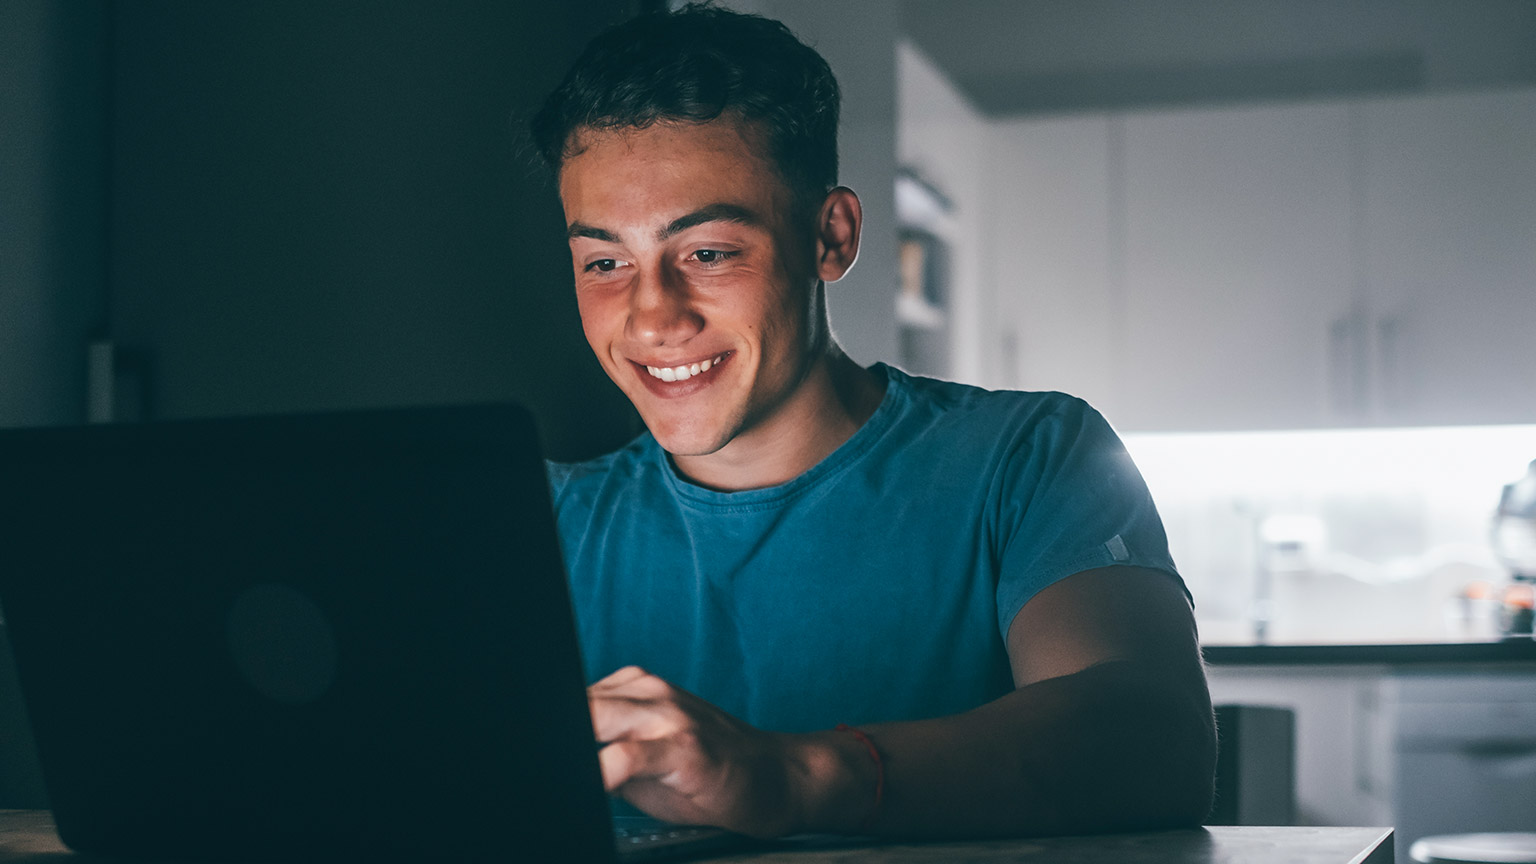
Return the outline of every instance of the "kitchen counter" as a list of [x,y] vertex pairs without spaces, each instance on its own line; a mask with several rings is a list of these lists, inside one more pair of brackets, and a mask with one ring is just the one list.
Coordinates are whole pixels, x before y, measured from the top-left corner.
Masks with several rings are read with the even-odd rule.
[[1205,645],[1202,650],[1207,663],[1216,666],[1372,665],[1491,664],[1531,664],[1536,668],[1536,640],[1525,638],[1497,642],[1352,645],[1287,644],[1275,645]]

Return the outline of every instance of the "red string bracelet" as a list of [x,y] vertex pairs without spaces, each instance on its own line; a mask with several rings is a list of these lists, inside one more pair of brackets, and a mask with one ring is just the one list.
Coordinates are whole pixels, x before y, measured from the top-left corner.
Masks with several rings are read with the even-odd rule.
[[857,728],[844,724],[838,724],[834,730],[849,733],[865,746],[876,767],[877,779],[875,791],[874,804],[868,816],[863,820],[861,828],[865,830],[869,829],[879,814],[882,803],[885,784],[885,767],[881,754],[868,734]]

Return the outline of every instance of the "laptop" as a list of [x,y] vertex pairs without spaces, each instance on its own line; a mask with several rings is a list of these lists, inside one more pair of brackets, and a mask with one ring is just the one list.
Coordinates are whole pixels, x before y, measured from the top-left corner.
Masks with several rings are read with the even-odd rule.
[[485,405],[30,430],[0,431],[0,598],[59,836],[76,851],[111,857],[218,860],[317,858],[597,862],[662,857],[694,856],[740,839],[719,831],[632,825],[618,838],[598,769],[570,603],[534,423],[517,405]]

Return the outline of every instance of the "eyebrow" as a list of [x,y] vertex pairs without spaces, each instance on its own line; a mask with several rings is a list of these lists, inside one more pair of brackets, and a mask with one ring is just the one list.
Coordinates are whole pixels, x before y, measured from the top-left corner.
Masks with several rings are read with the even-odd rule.
[[714,203],[677,218],[657,232],[657,240],[662,241],[691,228],[705,223],[721,221],[738,223],[751,226],[761,225],[762,221],[755,212],[742,206],[725,203]]
[[[712,222],[732,222],[752,226],[764,224],[758,214],[748,208],[728,203],[715,203],[703,207],[677,218],[658,230],[656,240],[660,242],[696,226]],[[610,231],[577,221],[570,224],[567,231],[567,239],[588,238],[610,243],[620,243],[619,237]]]
[[567,235],[568,239],[574,239],[580,237],[594,239],[602,242],[615,243],[620,242],[617,236],[607,230],[587,225],[578,221],[572,223],[568,226]]

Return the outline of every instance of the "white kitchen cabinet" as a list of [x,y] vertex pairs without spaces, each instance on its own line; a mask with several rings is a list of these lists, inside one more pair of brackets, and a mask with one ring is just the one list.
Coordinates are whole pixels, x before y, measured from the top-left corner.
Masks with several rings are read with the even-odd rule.
[[1337,103],[1134,113],[1124,118],[1124,348],[1117,418],[1122,427],[1138,430],[1236,429],[1331,425],[1342,421],[1334,341],[1342,322],[1350,321],[1356,303],[1351,265],[1352,226],[1348,106]]
[[1090,398],[1123,432],[1536,423],[1536,368],[1529,351],[1536,334],[1536,88],[1296,104],[1150,111],[997,123],[991,128],[996,302],[996,331],[1017,333],[1015,387],[1064,389]]
[[1531,350],[1536,341],[1536,89],[1370,100],[1361,104],[1363,199],[1363,258],[1371,317],[1367,338],[1372,420],[1389,425],[1437,425],[1536,421],[1536,365]]
[[1112,124],[1119,122],[1103,114],[998,122],[990,131],[986,173],[991,181],[982,204],[992,216],[985,222],[993,237],[984,247],[985,279],[996,287],[992,319],[983,322],[981,332],[998,341],[999,385],[1034,390],[1061,390],[1086,398],[1116,421],[1122,305],[1111,268],[1118,215],[1112,204]]
[[1298,823],[1321,825],[1378,824],[1397,827],[1397,862],[1408,864],[1411,841],[1430,834],[1529,830],[1536,801],[1536,669],[1526,662],[1492,666],[1433,665],[1424,667],[1372,665],[1211,666],[1208,673],[1213,702],[1285,707],[1295,711],[1296,788]]
[[1356,666],[1212,667],[1208,671],[1212,702],[1291,708],[1295,715],[1295,781],[1297,824],[1338,826],[1392,824],[1393,767],[1387,713],[1382,695],[1388,667]]
[[1399,864],[1411,864],[1407,852],[1413,842],[1425,836],[1474,832],[1529,831],[1536,826],[1536,675],[1521,670],[1482,670],[1468,675],[1439,671],[1401,673],[1389,679],[1388,702],[1393,708],[1395,776],[1393,808]]

